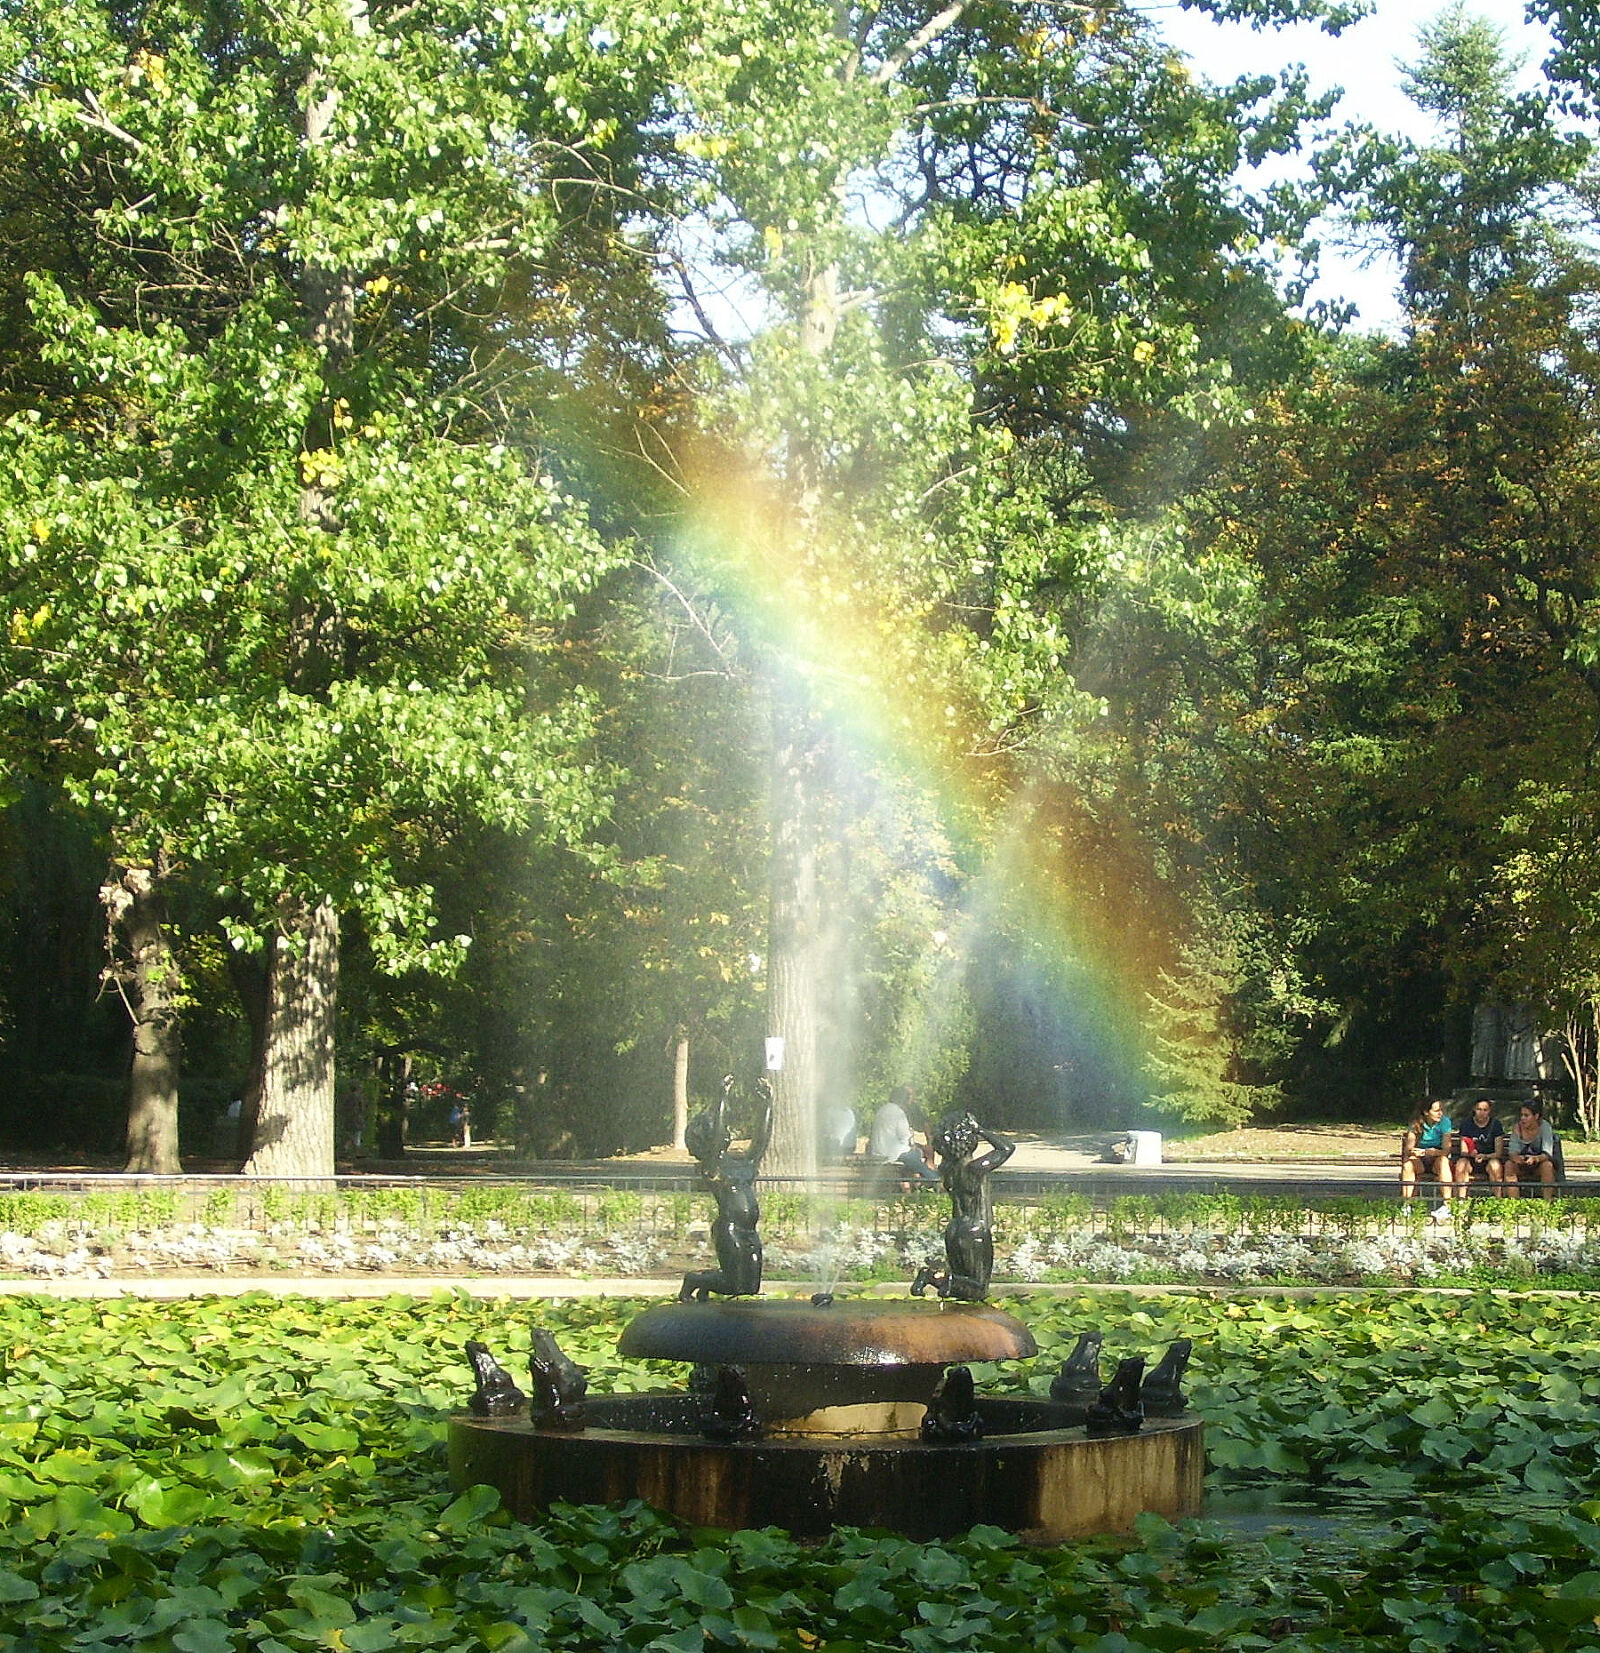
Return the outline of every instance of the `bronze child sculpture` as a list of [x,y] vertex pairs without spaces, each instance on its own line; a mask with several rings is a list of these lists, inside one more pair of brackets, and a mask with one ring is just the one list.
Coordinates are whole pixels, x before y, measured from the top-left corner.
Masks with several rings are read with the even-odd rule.
[[[952,1215],[944,1231],[946,1266],[942,1271],[933,1259],[919,1270],[910,1288],[913,1295],[922,1296],[931,1287],[942,1297],[977,1302],[986,1298],[993,1267],[993,1242],[988,1180],[991,1173],[1013,1155],[1014,1143],[982,1127],[970,1113],[951,1112],[941,1120],[932,1143],[940,1158],[940,1176],[952,1202]],[[989,1142],[988,1152],[977,1154],[979,1141]]]
[[712,1292],[730,1296],[757,1295],[761,1288],[763,1256],[758,1227],[760,1208],[754,1188],[754,1178],[771,1137],[774,1093],[765,1077],[758,1084],[760,1098],[755,1133],[744,1152],[731,1151],[732,1135],[725,1120],[734,1080],[726,1077],[720,1097],[712,1110],[696,1115],[685,1135],[690,1152],[700,1164],[702,1178],[714,1194],[718,1210],[712,1232],[719,1267],[713,1270],[689,1271],[682,1284],[678,1299],[707,1301]]

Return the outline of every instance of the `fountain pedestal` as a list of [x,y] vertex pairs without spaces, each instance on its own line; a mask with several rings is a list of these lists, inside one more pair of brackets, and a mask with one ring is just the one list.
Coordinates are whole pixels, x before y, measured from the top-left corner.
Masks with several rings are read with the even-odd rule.
[[1031,1333],[1015,1318],[987,1305],[904,1301],[836,1301],[825,1306],[791,1300],[737,1299],[719,1302],[662,1304],[647,1310],[627,1325],[617,1347],[624,1356],[678,1360],[713,1366],[737,1366],[744,1372],[753,1404],[767,1435],[850,1434],[915,1436],[942,1372],[951,1364],[1024,1358],[1037,1352]]

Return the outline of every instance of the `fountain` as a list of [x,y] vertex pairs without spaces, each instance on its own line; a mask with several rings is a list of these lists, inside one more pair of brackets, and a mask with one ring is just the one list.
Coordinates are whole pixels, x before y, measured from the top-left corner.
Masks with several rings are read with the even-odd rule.
[[942,1175],[953,1200],[944,1267],[925,1265],[908,1300],[760,1299],[761,1255],[753,1181],[770,1122],[770,1093],[764,1096],[754,1141],[743,1155],[729,1151],[726,1084],[721,1101],[697,1126],[691,1145],[719,1205],[714,1234],[719,1267],[687,1274],[678,1301],[651,1306],[624,1328],[619,1353],[693,1364],[688,1391],[595,1397],[545,1330],[535,1331],[530,1401],[479,1342],[468,1346],[477,1386],[467,1412],[449,1420],[450,1467],[455,1485],[493,1484],[513,1514],[530,1519],[551,1502],[607,1502],[639,1497],[694,1524],[733,1528],[779,1525],[800,1536],[820,1536],[839,1524],[888,1528],[916,1539],[943,1538],[984,1522],[1047,1541],[1127,1530],[1147,1510],[1172,1518],[1199,1513],[1204,1467],[1202,1423],[1185,1413],[1181,1382],[1189,1345],[1176,1344],[1148,1378],[1136,1356],[1102,1389],[1098,1371],[1099,1333],[1086,1336],[1044,1399],[985,1396],[976,1390],[968,1363],[1029,1359],[1038,1349],[1026,1325],[985,1302],[992,1258],[986,1179],[1011,1146],[964,1115],[941,1122]]

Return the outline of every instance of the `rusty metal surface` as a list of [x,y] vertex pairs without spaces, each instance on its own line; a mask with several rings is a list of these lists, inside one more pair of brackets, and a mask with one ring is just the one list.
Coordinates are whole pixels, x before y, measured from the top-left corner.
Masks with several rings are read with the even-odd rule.
[[910,1301],[837,1301],[822,1308],[803,1301],[738,1299],[730,1301],[658,1304],[635,1318],[624,1331],[617,1347],[623,1356],[697,1362],[813,1366],[930,1366],[1032,1357],[1038,1350],[1030,1330],[1012,1316],[983,1304]]

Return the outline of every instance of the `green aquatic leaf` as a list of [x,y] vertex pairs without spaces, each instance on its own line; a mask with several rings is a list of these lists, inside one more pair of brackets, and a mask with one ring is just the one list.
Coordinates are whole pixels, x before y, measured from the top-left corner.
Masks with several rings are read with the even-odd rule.
[[733,1606],[735,1596],[724,1578],[689,1565],[678,1570],[675,1581],[685,1600],[698,1607],[710,1610],[724,1611]]
[[202,1488],[184,1483],[164,1483],[153,1477],[146,1477],[132,1488],[125,1497],[126,1506],[148,1526],[158,1528],[188,1525],[206,1518],[216,1507],[215,1495]]
[[0,1568],[0,1603],[14,1603],[36,1600],[40,1595],[39,1585],[18,1573],[6,1568]]
[[[478,1626],[476,1633],[491,1653],[532,1653],[544,1644],[532,1638],[525,1626],[510,1620],[505,1620]],[[382,1653],[384,1642],[375,1642],[369,1646],[358,1647],[351,1639],[354,1630],[361,1627],[353,1627],[352,1632],[346,1632],[344,1639],[346,1646],[355,1649],[355,1653]]]
[[705,1653],[706,1638],[703,1628],[698,1625],[687,1626],[654,1638],[644,1644],[646,1653]]
[[[175,1636],[188,1623],[238,1624],[240,1647],[326,1648],[333,1633],[356,1653],[378,1646],[488,1646],[491,1626],[508,1649],[638,1645],[694,1631],[705,1645],[784,1645],[798,1626],[827,1647],[963,1635],[990,1653],[1022,1653],[1119,1635],[1144,1647],[1298,1645],[1278,1624],[1310,1590],[1332,1635],[1363,1644],[1382,1599],[1437,1600],[1414,1624],[1421,1646],[1445,1623],[1466,1635],[1451,1599],[1463,1553],[1481,1558],[1475,1590],[1501,1592],[1494,1614],[1552,1653],[1593,1631],[1583,1585],[1562,1586],[1600,1567],[1600,1536],[1590,1508],[1517,1521],[1511,1511],[1398,1543],[1353,1535],[1332,1551],[1294,1531],[1218,1542],[1201,1526],[1144,1521],[1131,1549],[1084,1545],[1031,1553],[992,1527],[935,1545],[847,1532],[807,1548],[778,1531],[691,1535],[645,1510],[558,1510],[534,1526],[507,1521],[494,1495],[448,1489],[431,1394],[460,1361],[461,1309],[423,1300],[407,1315],[407,1350],[340,1369],[345,1391],[307,1386],[290,1330],[316,1325],[319,1350],[388,1350],[394,1316],[371,1304],[289,1304],[251,1316],[230,1305],[93,1305],[92,1320],[112,1343],[129,1343],[159,1314],[191,1338],[204,1323],[203,1375],[234,1374],[253,1396],[249,1439],[173,1427],[166,1398],[38,1416],[36,1456],[89,1452],[80,1429],[92,1419],[100,1485],[33,1481],[16,1519],[0,1526],[0,1590],[34,1587],[25,1604],[58,1617],[57,1635]],[[1378,1485],[1393,1510],[1417,1509],[1420,1486],[1476,1491],[1509,1484],[1538,1462],[1580,1496],[1592,1485],[1600,1442],[1575,1419],[1559,1426],[1585,1438],[1526,1456],[1500,1470],[1490,1466],[1506,1420],[1499,1398],[1529,1371],[1512,1313],[1483,1326],[1442,1324],[1423,1305],[1367,1303],[1359,1314],[1324,1302],[1295,1311],[1342,1353],[1321,1376],[1304,1371],[1306,1330],[1280,1316],[1270,1340],[1207,1346],[1207,1328],[1260,1325],[1260,1315],[1229,1322],[1223,1303],[1145,1298],[1150,1339],[1193,1333],[1216,1392],[1235,1398],[1210,1416],[1213,1474],[1277,1486],[1263,1442],[1273,1441],[1345,1486],[1352,1468]],[[47,1393],[75,1389],[85,1307],[0,1304],[1,1342],[29,1341],[42,1354],[0,1397],[0,1431]],[[1411,1414],[1467,1384],[1486,1401],[1461,1408],[1455,1435],[1472,1465],[1436,1463],[1413,1450],[1425,1429]],[[130,1499],[189,1484],[202,1489],[212,1508],[201,1524],[135,1525]],[[1093,1298],[1072,1320],[1072,1298],[1019,1304],[1070,1338],[1082,1323],[1117,1324],[1119,1297]],[[360,1444],[344,1464],[307,1463],[298,1422],[352,1430]],[[1600,1345],[1600,1306],[1568,1300],[1563,1360]],[[627,1313],[586,1305],[584,1324],[615,1336]],[[400,1388],[359,1374],[385,1364],[409,1374]],[[346,1603],[347,1622],[328,1626],[320,1596]],[[1402,1344],[1426,1326],[1432,1341],[1421,1353]],[[938,1623],[918,1615],[919,1602],[940,1603]],[[1519,1407],[1551,1407],[1534,1392]]]
[[1408,1415],[1413,1421],[1429,1429],[1436,1429],[1459,1421],[1459,1408],[1451,1401],[1442,1396],[1434,1396],[1422,1405],[1411,1410]]
[[[347,1625],[339,1630],[339,1642],[352,1653],[382,1653],[396,1644],[401,1622],[392,1616],[381,1613]],[[527,1634],[519,1627],[515,1627],[522,1635]]]
[[454,1528],[471,1527],[481,1522],[500,1507],[500,1493],[488,1485],[474,1485],[461,1494],[439,1516],[439,1525]]
[[237,1645],[233,1632],[225,1622],[213,1619],[188,1620],[183,1627],[173,1632],[172,1643],[178,1653],[233,1653]]

